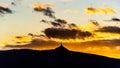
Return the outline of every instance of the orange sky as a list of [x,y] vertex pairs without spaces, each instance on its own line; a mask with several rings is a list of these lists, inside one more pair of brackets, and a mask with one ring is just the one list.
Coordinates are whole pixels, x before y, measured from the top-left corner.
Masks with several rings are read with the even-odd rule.
[[0,50],[19,49],[25,49],[44,50],[53,49],[59,46],[61,42],[63,43],[64,47],[65,47],[70,50],[75,51],[89,53],[115,58],[120,58],[120,42],[119,44],[120,38],[120,9],[119,0],[114,1],[104,0],[91,0],[93,1],[87,0],[82,0],[84,1],[78,0],[28,0],[16,0],[12,1],[8,0],[1,0],[0,5],[0,13],[1,17],[0,22],[0,32],[1,30],[0,37]]

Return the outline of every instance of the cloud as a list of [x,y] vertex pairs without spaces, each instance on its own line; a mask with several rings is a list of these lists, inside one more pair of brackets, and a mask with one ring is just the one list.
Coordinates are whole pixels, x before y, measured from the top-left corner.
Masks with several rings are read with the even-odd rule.
[[70,29],[56,28],[48,28],[44,30],[45,35],[49,38],[53,38],[64,39],[74,39],[78,38],[83,39],[86,37],[88,37],[92,35],[90,32],[78,30],[76,29]]
[[13,42],[14,40],[15,42],[20,44],[24,43],[28,43],[32,41],[32,38],[27,36],[16,36],[13,38]]
[[[77,27],[77,25],[73,23],[69,24],[66,20],[54,17],[56,16],[52,14],[54,14],[54,11],[50,10],[52,9],[48,7],[42,7],[42,5],[40,4],[34,4],[34,10],[37,11],[45,13],[43,14],[52,18],[53,18],[53,21],[50,21],[43,19],[39,22],[41,22],[45,23],[50,24],[54,27],[57,28],[55,27],[60,28],[66,28],[64,27],[70,28]],[[46,15],[46,13],[47,13],[47,14]]]
[[6,45],[5,48],[8,49],[6,48],[13,49],[27,49],[40,50],[44,50],[53,49],[60,45],[61,44],[55,41],[49,40],[39,39],[35,38],[37,39],[33,39],[29,44],[18,45],[20,44],[16,45]]
[[106,7],[106,11],[109,13],[114,14],[117,12],[113,9],[108,7],[107,9]]
[[85,10],[85,13],[89,15],[90,14],[102,14],[100,13],[107,14],[115,14],[116,12],[116,11],[109,7],[105,8],[98,8],[88,7],[83,9]]
[[49,21],[43,19],[39,22],[48,23],[49,23]]
[[101,25],[95,20],[90,20],[91,23],[97,26]]
[[114,26],[108,26],[101,28],[95,31],[102,32],[107,32],[112,33],[116,33],[120,34],[120,27]]
[[113,14],[117,12],[111,8],[107,7],[109,8],[99,8],[100,11],[105,14]]
[[36,4],[38,3],[34,4],[34,9],[38,10],[39,11],[40,11],[49,7],[53,7],[55,5],[51,4]]
[[11,5],[15,6],[17,4],[15,2],[11,2]]
[[94,14],[99,13],[99,10],[97,8],[87,7],[89,8],[85,8],[86,15],[87,14]]
[[61,24],[60,23],[52,22],[50,23],[55,27],[61,27]]
[[49,4],[34,4],[34,11],[41,12],[43,12],[45,16],[47,16],[51,18],[55,18],[54,14],[55,12],[51,9],[51,5]]
[[0,6],[0,14],[3,14],[10,13],[10,14],[14,12],[10,9],[10,8],[2,6]]
[[120,22],[120,19],[118,18],[113,18],[110,20],[103,20],[105,21],[109,21]]
[[[120,48],[120,41],[119,43],[120,39],[113,39],[111,40],[100,40],[90,41],[78,43],[75,42],[75,43],[68,42],[70,43],[63,43],[63,46],[69,50],[74,51],[88,53],[100,55],[109,57],[114,58],[120,58],[120,55],[118,55]],[[31,41],[31,43],[23,45],[6,45],[6,46],[3,50],[18,49],[25,49],[40,50],[48,50],[57,48],[60,44],[60,43],[54,41],[48,40],[48,41],[40,39],[33,39],[35,40]],[[104,44],[106,45],[103,45]]]
[[55,19],[54,21],[50,22],[54,27],[65,27],[65,26],[67,23],[67,21],[62,19]]
[[28,37],[29,36],[33,37],[31,38],[36,37],[42,37],[40,38],[45,37],[47,36],[41,34],[39,35],[34,34],[30,33],[28,33]]
[[119,51],[120,53],[120,39],[113,39],[109,40],[94,40],[85,42],[75,43],[63,43],[64,46],[70,50],[74,51],[87,53],[100,55],[109,57],[114,58],[120,58]]
[[55,21],[62,24],[67,24],[67,21],[65,20],[60,19],[56,19]]
[[61,27],[62,28],[66,26],[67,24],[68,26],[68,22],[66,20],[60,19],[54,19],[53,21],[49,21],[42,19],[41,22],[45,23],[50,24],[54,27]]
[[68,28],[73,28],[76,27],[74,28],[78,27],[76,24],[72,23],[67,25],[70,27]]
[[24,0],[10,0],[12,1],[11,4],[11,5],[16,6],[17,5],[21,5],[22,4]]
[[52,4],[36,4],[38,3],[34,4],[34,7],[39,8],[40,8],[40,7],[44,9],[48,7],[54,7],[56,5]]
[[[54,27],[48,28],[47,27],[44,31],[43,29],[43,33],[44,33],[46,37],[51,38],[64,39],[77,39],[75,38],[84,39],[85,37],[89,37],[92,36],[92,33],[91,33],[87,31],[81,31],[76,24],[72,23],[68,23],[67,21],[63,19],[56,18],[52,21],[50,21],[42,19],[41,22],[49,24],[50,24]],[[98,23],[96,22],[93,23],[96,25],[98,25]]]
[[[107,45],[109,45],[115,46],[120,45],[120,41],[119,43],[120,39],[111,39],[109,40],[95,40],[86,42],[82,42],[82,43],[86,43],[92,45],[92,44],[99,45],[103,45],[105,42],[107,47]],[[113,45],[113,44],[114,44],[115,45]]]

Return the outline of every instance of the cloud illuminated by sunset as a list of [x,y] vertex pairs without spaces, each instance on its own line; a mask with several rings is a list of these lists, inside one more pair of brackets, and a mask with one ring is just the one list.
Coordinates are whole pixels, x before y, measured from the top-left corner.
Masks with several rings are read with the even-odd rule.
[[[116,55],[120,53],[120,42],[119,44],[120,38],[120,23],[119,25],[120,20],[120,16],[119,11],[120,13],[119,7],[120,5],[116,2],[105,0],[96,0],[98,1],[92,0],[28,0],[30,1],[24,0],[16,0],[12,1],[8,0],[1,0],[0,3],[0,15],[4,15],[4,16],[0,18],[0,32],[1,30],[0,37],[0,50],[19,49],[23,49],[44,50],[53,49],[58,46],[59,46],[61,42],[69,49],[76,51],[90,53],[102,55],[115,58],[120,58],[120,55]],[[102,6],[100,5],[104,3],[109,6]],[[4,4],[9,6],[7,7],[3,6]],[[13,11],[15,11],[15,14],[13,14]],[[91,7],[86,7],[88,6],[93,6]],[[114,54],[109,54],[112,53]]]
[[85,13],[88,14],[102,14],[100,13],[107,14],[115,14],[116,12],[116,11],[109,7],[107,8],[98,8],[88,7],[86,8],[85,9]]
[[36,4],[38,3],[34,4],[34,9],[36,9],[40,10],[44,9],[48,7],[54,7],[56,5],[50,4]]
[[15,42],[20,44],[21,43],[30,43],[32,40],[32,38],[28,36],[17,36],[13,38],[13,42],[14,40]]

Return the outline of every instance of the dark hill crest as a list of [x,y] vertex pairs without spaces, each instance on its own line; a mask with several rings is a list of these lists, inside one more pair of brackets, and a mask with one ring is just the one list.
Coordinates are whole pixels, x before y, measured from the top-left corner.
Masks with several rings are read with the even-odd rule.
[[120,59],[117,59],[109,58],[101,56],[90,54],[85,53],[77,52],[70,51],[67,49],[61,44],[60,46],[53,50],[38,51],[34,50],[25,49],[17,50],[1,51],[0,52],[0,68],[12,68],[10,67],[19,68],[17,67],[24,68],[29,68],[34,67],[32,68],[50,67],[63,68],[67,66],[67,67],[71,67],[88,68],[120,68]]
[[61,44],[61,45],[54,49],[54,51],[61,52],[63,52],[70,51],[66,48]]

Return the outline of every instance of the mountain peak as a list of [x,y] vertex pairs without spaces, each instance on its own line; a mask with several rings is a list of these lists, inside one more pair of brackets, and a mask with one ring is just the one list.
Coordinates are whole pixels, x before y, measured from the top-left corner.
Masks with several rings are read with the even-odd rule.
[[61,45],[54,50],[58,52],[63,52],[61,53],[68,51],[69,51],[69,50],[65,48],[62,44],[61,42]]

